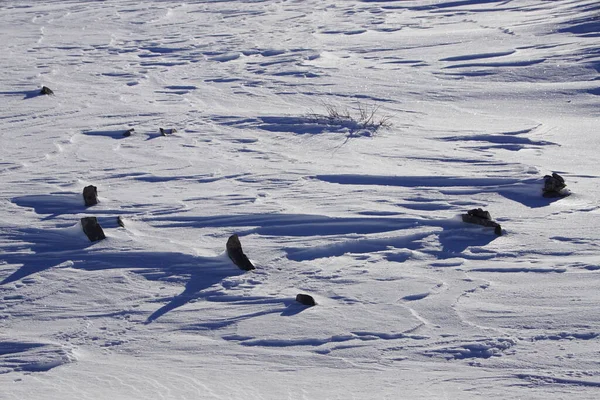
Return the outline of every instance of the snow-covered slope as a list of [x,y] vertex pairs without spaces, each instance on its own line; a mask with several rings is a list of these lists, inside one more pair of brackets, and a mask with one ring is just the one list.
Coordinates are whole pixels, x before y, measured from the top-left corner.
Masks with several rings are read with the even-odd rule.
[[[595,0],[320,1],[16,1],[0,2],[0,120],[0,399],[400,399],[598,399],[600,381],[599,141],[600,7]],[[257,269],[246,273],[228,259],[224,243],[235,232]],[[460,215],[474,208],[485,208],[503,228],[502,237],[489,228],[462,223]],[[562,175],[572,193],[568,198],[542,198],[543,176],[552,172]],[[96,216],[108,239],[91,243],[81,229],[81,217]],[[81,192],[87,185],[97,186],[100,203],[86,208]],[[319,304],[309,308],[294,301],[298,292],[312,295]],[[43,85],[53,90],[55,95],[38,95]],[[162,136],[159,128],[177,130]]]

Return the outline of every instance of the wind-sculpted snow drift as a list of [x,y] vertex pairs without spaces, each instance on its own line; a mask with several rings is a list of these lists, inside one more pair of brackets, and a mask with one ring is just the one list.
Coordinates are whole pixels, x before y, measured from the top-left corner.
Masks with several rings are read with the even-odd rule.
[[[600,384],[598,290],[600,284],[598,139],[599,7],[595,0],[319,1],[101,1],[0,1],[0,86],[0,399],[131,399],[135,398],[268,399],[443,399],[597,399]],[[255,269],[240,270],[228,255],[226,242],[236,234]],[[489,212],[502,231],[463,222],[461,215],[480,208]],[[105,238],[91,243],[80,222],[91,216],[102,228]],[[543,192],[563,190],[554,174],[567,182],[570,196],[544,197]],[[84,205],[83,189],[96,186],[96,204]]]

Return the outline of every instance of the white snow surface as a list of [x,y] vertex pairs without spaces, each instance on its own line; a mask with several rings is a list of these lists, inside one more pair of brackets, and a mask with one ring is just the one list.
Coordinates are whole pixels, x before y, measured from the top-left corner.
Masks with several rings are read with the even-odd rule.
[[[600,131],[600,5],[597,0],[456,0],[434,1],[315,0],[161,1],[3,0],[0,4],[0,188],[0,399],[600,399]],[[235,232],[257,270],[241,271],[226,257],[225,242]],[[543,176],[554,171],[564,177],[571,196],[551,199],[542,197]],[[475,207],[488,210],[504,231],[463,223],[460,215]],[[96,216],[108,238],[91,243],[82,231],[81,217]],[[98,187],[99,204],[85,208],[81,190],[90,184]],[[310,308],[294,301],[298,292],[312,295],[318,304]],[[361,125],[360,109],[374,119]],[[53,90],[55,95],[38,95],[43,85]],[[162,136],[158,128],[177,130]]]

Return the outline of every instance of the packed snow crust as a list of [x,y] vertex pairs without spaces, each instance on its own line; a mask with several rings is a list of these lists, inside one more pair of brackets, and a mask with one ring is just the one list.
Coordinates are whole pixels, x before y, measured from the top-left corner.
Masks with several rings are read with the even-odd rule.
[[[600,398],[600,166],[598,126],[600,114],[600,6],[596,0],[377,1],[373,0],[103,1],[7,0],[0,2],[0,147],[0,399],[570,399]],[[239,270],[226,255],[225,242],[236,233],[257,270]],[[462,223],[460,215],[474,208],[485,208],[502,227],[501,237],[488,228]],[[564,177],[571,196],[551,199],[542,197],[543,176],[554,171]],[[81,217],[96,216],[108,239],[91,243],[81,229]],[[81,192],[88,185],[98,186],[100,204],[85,208]],[[318,304],[309,308],[294,301],[298,292],[312,295]],[[55,94],[39,95],[42,85]]]

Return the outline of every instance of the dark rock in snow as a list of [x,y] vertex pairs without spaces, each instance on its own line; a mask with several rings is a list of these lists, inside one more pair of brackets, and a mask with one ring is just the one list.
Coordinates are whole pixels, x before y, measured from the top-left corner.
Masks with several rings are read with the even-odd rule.
[[480,208],[476,209],[473,209],[468,211],[467,214],[471,216],[481,218],[487,220],[491,220],[491,216],[489,212],[484,210]]
[[83,230],[86,235],[89,239],[89,240],[93,242],[105,239],[106,237],[99,223],[98,222],[96,217],[85,217],[81,218],[81,222]]
[[543,196],[549,198],[560,197],[564,197],[570,194],[568,190],[566,189],[566,185],[563,177],[556,173],[552,173],[552,175],[545,175],[544,178]]
[[83,195],[85,203],[86,206],[90,206],[95,205],[98,203],[97,194],[97,187],[93,186],[94,185],[89,185],[83,189]]
[[166,135],[172,134],[177,132],[176,129],[167,129],[159,128],[160,132],[163,136],[168,136]]
[[473,209],[462,215],[463,222],[481,225],[487,227],[493,227],[495,234],[499,236],[502,235],[502,230],[501,225],[493,221],[489,212],[479,208],[477,209]]
[[126,130],[123,134],[124,137],[128,137],[132,135],[130,134],[133,134],[135,130],[134,128],[129,128],[131,129]]
[[230,236],[228,240],[226,245],[227,253],[229,257],[233,262],[237,266],[242,270],[249,271],[255,269],[254,265],[251,262],[248,258],[243,252],[241,244],[237,234],[233,234],[235,235]]
[[500,224],[496,224],[494,228],[494,232],[497,236],[501,236],[502,234],[502,229]]
[[40,95],[54,95],[54,92],[52,90],[45,86],[43,86],[40,92]]
[[298,294],[296,297],[296,301],[304,305],[309,306],[314,306],[317,304],[316,303],[313,297],[309,295],[305,294]]
[[121,216],[119,216],[118,215],[117,220],[118,225],[124,228],[125,228],[125,225],[123,220]]

